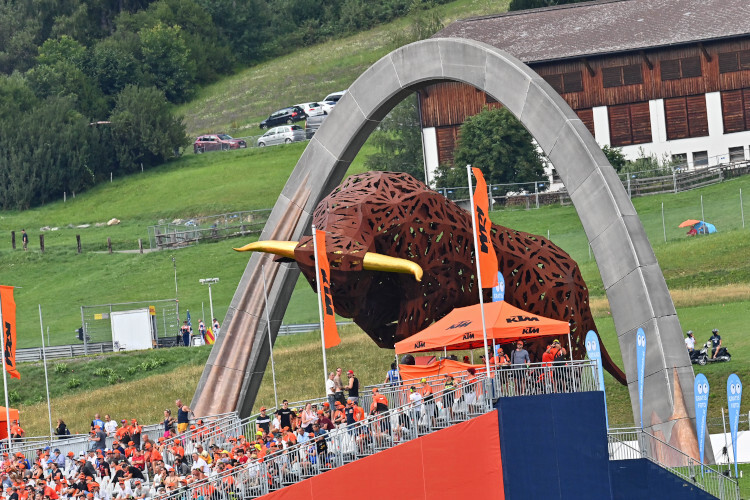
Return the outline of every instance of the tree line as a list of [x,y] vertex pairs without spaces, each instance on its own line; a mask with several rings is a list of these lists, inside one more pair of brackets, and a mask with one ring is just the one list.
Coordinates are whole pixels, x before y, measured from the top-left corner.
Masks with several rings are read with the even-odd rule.
[[178,0],[1,0],[0,11],[0,208],[24,209],[60,198],[63,192],[79,192],[103,180],[159,165],[189,143],[182,118],[173,116],[173,105],[189,100],[198,88],[238,69],[329,39],[344,36],[408,14],[420,0]]

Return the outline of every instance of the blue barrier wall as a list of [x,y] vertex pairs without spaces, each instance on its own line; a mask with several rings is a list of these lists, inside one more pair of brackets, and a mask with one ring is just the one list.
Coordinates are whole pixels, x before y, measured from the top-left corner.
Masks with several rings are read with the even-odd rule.
[[610,482],[603,392],[586,392],[579,393],[500,398],[497,403],[505,492],[507,500],[543,499],[547,500],[564,499],[584,499],[601,500],[613,498]]
[[615,500],[649,500],[657,498],[661,500],[711,500],[716,498],[704,491],[692,485],[670,472],[645,459],[636,460],[620,460],[610,462],[610,476]]

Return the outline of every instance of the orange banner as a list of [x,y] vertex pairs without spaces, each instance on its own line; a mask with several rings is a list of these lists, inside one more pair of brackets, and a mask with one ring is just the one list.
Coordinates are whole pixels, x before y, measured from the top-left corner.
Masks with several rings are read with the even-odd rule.
[[318,267],[317,272],[317,278],[320,284],[320,300],[322,301],[323,321],[324,336],[326,349],[340,344],[340,339],[337,328],[330,285],[330,269],[326,251],[325,232],[319,230],[315,232],[317,252],[316,258]]
[[2,314],[2,331],[4,336],[5,358],[6,369],[11,377],[19,379],[22,378],[16,368],[16,308],[13,296],[13,286],[0,286],[0,311]]
[[474,194],[474,206],[476,222],[475,230],[477,234],[478,247],[479,253],[479,264],[481,275],[482,288],[491,288],[497,286],[498,282],[498,259],[491,238],[491,222],[489,216],[489,205],[487,187],[484,177],[480,169],[472,167],[472,170],[476,179],[476,188]]

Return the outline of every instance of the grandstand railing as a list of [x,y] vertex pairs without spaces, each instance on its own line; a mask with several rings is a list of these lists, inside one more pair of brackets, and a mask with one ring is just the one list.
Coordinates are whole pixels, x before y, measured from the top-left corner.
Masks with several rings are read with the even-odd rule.
[[627,428],[623,429],[610,429],[608,433],[609,460],[628,460],[644,458],[675,474],[687,482],[720,499],[735,500],[740,498],[738,482],[726,476],[716,469],[707,465],[702,465],[699,461],[651,434],[638,428]]
[[[247,463],[156,497],[161,499],[204,498],[214,494],[224,495],[228,498],[255,498],[362,458],[449,426],[462,422],[491,411],[493,407],[492,386],[484,376],[474,381],[463,384],[452,390],[435,393],[431,402],[411,403],[373,415],[353,424],[345,425],[305,443],[298,443],[265,456],[262,462]],[[325,452],[318,446],[321,441],[326,443]]]

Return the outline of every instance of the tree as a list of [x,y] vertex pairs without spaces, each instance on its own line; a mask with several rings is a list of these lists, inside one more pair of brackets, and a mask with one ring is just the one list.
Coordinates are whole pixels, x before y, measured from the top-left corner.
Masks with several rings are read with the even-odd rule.
[[120,172],[125,173],[137,171],[142,163],[144,167],[150,167],[164,162],[174,155],[175,150],[186,145],[188,141],[182,117],[174,117],[163,92],[153,87],[141,88],[134,86],[128,86],[117,96],[115,107],[110,117],[114,149],[119,165]]
[[[461,127],[459,140],[454,153],[454,163],[456,167],[442,165],[438,168],[437,179],[437,187],[463,186],[467,184],[466,164],[470,164],[481,169],[488,183],[500,184],[534,182],[544,178],[544,166],[541,155],[530,134],[512,114],[504,108],[498,109],[489,109],[485,107],[480,113],[467,119]],[[510,189],[503,189],[503,194]]]
[[139,31],[144,72],[148,78],[148,82],[163,91],[169,101],[176,103],[185,101],[192,92],[196,71],[194,62],[182,36],[182,29],[178,26],[168,26],[159,22],[152,28],[146,28]]
[[601,148],[609,162],[618,173],[626,166],[627,161],[623,153],[621,148],[613,147],[606,145]]
[[364,163],[366,167],[373,170],[384,170],[408,173],[418,179],[424,179],[424,165],[420,123],[419,120],[416,94],[408,97],[394,108],[381,123],[379,129],[373,133],[370,139],[378,151],[368,156]]

